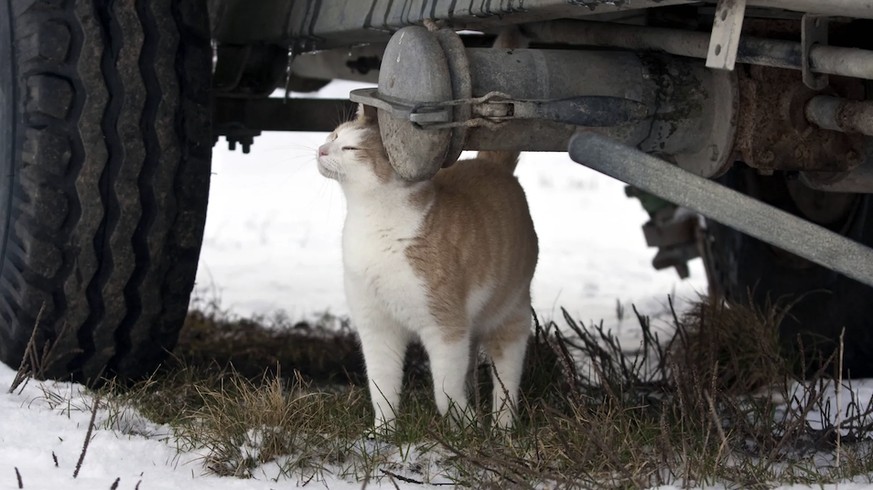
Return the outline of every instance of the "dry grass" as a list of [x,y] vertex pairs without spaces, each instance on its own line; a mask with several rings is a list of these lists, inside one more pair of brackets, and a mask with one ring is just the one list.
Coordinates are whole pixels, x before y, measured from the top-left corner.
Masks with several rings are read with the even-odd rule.
[[[371,415],[356,340],[351,330],[287,324],[265,328],[255,321],[230,321],[218,311],[191,314],[173,360],[146,382],[130,386],[109,385],[102,390],[104,401],[117,407],[135,406],[145,417],[173,428],[169,438],[183,451],[198,450],[206,468],[219,475],[284,479],[305,483],[333,474],[345,479],[451,483],[475,487],[637,488],[663,484],[686,486],[717,484],[740,488],[768,488],[777,482],[815,484],[873,473],[868,400],[859,400],[848,408],[837,431],[825,393],[834,384],[823,367],[805,385],[796,384],[797,360],[785,357],[775,329],[784,310],[774,306],[764,311],[702,299],[683,316],[674,315],[672,340],[659,339],[647,318],[638,314],[642,340],[638,346],[624,346],[602,327],[581,325],[565,313],[561,330],[554,322],[539,326],[529,349],[520,424],[509,433],[490,429],[488,409],[483,403],[467,428],[460,429],[438,417],[431,398],[426,357],[418,348],[407,358],[406,397],[399,411],[398,431],[385,439],[370,438]],[[487,366],[480,367],[480,394],[488,390]],[[819,420],[808,420],[813,411],[826,414]]]

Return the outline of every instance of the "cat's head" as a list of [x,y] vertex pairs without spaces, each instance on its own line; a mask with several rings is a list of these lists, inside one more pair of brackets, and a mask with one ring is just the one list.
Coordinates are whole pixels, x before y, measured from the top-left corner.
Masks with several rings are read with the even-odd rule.
[[399,179],[390,164],[382,142],[376,118],[375,109],[367,106],[359,105],[356,118],[337,127],[327,138],[326,142],[318,148],[317,154],[318,168],[321,174],[342,183],[352,183],[363,186],[372,187],[395,181]]

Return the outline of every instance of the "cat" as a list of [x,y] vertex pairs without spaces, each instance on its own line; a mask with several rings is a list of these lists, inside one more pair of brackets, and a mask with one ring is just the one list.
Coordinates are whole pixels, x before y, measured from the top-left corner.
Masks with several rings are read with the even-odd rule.
[[538,256],[537,238],[522,187],[513,174],[519,156],[517,152],[479,151],[477,158],[459,161],[425,182],[406,182],[394,172],[382,143],[374,109],[360,105],[356,119],[337,126],[317,152],[319,173],[339,182],[348,204],[342,239],[345,290],[353,324],[357,326],[365,362],[377,430],[392,430],[401,397],[403,365],[407,345],[417,336],[428,353],[438,411],[462,422],[468,414],[467,377],[482,347],[492,363],[493,387],[492,406],[498,427],[510,427],[514,420],[525,352],[532,325],[530,288]]

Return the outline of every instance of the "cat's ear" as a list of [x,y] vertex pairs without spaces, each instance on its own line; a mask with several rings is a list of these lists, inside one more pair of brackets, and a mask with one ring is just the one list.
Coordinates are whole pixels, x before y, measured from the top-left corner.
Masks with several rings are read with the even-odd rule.
[[367,124],[375,124],[377,121],[377,110],[375,107],[363,104],[359,104],[357,111],[357,117],[358,121]]

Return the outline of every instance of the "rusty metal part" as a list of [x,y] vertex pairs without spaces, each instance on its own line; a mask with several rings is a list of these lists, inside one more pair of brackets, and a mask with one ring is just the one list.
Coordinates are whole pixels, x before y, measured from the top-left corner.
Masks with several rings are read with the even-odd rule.
[[434,33],[421,27],[409,27],[398,31],[389,43],[383,58],[378,89],[353,90],[351,100],[379,108],[380,129],[390,162],[402,177],[411,181],[429,178],[440,168],[452,164],[461,150],[496,150],[561,151],[578,127],[599,127],[599,131],[648,151],[670,155],[679,165],[707,178],[721,172],[731,161],[738,98],[734,73],[710,71],[695,61],[653,54],[642,57],[630,52],[475,48],[463,49],[456,33],[446,28]]
[[873,285],[873,248],[858,243],[832,231],[711,181],[694,175],[667,162],[595,133],[585,131],[574,136],[569,147],[570,157],[577,162],[682,206],[700,213],[718,222],[792,253],[829,268],[868,285]]
[[[386,49],[380,70],[379,89],[352,91],[353,100],[378,107],[380,130],[390,162],[403,178],[412,181],[429,178],[440,168],[455,162],[461,149],[490,149],[562,150],[576,128],[570,124],[544,120],[505,120],[513,115],[504,112],[516,109],[505,106],[506,102],[529,101],[519,106],[520,111],[549,112],[550,105],[544,102],[583,95],[627,99],[647,109],[654,103],[654,82],[647,80],[647,67],[632,53],[574,52],[560,50],[500,49],[463,48],[456,33],[448,29],[433,32],[421,27],[407,27],[397,32]],[[633,135],[639,142],[648,132],[650,120],[631,122]],[[473,107],[493,103],[498,106],[480,107],[474,119]],[[500,133],[492,131],[496,124],[500,126]],[[644,117],[653,112],[646,109]]]
[[817,94],[802,84],[796,73],[790,71],[752,66],[745,70],[738,70],[740,89],[740,104],[742,108],[738,122],[736,147],[745,163],[767,173],[777,170],[844,172],[861,163],[856,157],[853,162],[851,155],[860,155],[865,145],[862,136],[818,129],[807,122],[805,111],[807,102]]
[[858,133],[873,136],[873,101],[857,101],[825,95],[817,95],[809,100],[805,107],[805,115],[808,121],[823,129],[851,133]]
[[670,160],[682,168],[704,177],[714,177],[720,175],[731,166],[733,153],[739,101],[736,74],[728,71],[703,69],[698,65],[683,64],[675,57],[651,55],[645,58],[649,63],[651,75],[656,82],[658,114],[653,119],[649,136],[637,145],[641,150],[657,154],[670,156]]

